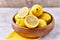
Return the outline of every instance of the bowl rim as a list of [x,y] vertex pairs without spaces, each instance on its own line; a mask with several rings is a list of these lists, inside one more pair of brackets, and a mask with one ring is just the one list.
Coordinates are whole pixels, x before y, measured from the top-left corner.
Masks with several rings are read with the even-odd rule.
[[54,20],[54,18],[49,12],[45,11],[42,12],[50,14],[52,18],[51,22],[47,25],[45,26],[47,27],[40,28],[36,27],[38,28],[33,28],[21,27],[17,25],[14,21],[14,17],[17,13],[12,16],[12,20],[11,24],[15,25],[15,27],[26,29],[41,29],[42,30],[49,26]]

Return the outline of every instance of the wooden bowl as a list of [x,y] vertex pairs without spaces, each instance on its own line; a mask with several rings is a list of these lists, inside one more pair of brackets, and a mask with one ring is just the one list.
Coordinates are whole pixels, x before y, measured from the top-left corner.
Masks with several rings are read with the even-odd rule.
[[[54,22],[54,17],[49,13],[51,15],[52,19],[51,21],[46,27],[42,28],[37,28],[39,27],[32,29],[28,29],[30,28],[23,27],[16,25],[14,18],[14,17],[16,14],[12,17],[12,26],[14,30],[15,31],[19,34],[25,37],[32,38],[42,37],[48,34],[53,28],[55,23]],[[44,12],[45,12],[45,11],[44,10]],[[47,11],[47,13],[48,13],[48,12]]]

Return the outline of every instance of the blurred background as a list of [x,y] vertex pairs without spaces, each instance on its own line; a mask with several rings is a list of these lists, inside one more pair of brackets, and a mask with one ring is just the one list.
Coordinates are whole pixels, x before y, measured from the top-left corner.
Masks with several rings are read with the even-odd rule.
[[40,4],[44,7],[60,7],[60,0],[0,0],[0,7],[9,7],[13,8],[11,7],[16,8],[16,7],[19,8],[25,6],[31,7],[32,5],[36,4]]

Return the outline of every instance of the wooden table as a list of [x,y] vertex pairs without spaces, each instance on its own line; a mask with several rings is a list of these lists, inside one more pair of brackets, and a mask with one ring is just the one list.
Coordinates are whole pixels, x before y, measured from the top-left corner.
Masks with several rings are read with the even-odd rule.
[[[13,31],[12,27],[11,26],[11,19],[12,15],[16,13],[19,9],[20,8],[0,8],[0,40],[3,40],[7,35]],[[45,11],[47,11],[53,15],[55,19],[55,26],[53,30],[47,35],[43,38],[40,40],[60,40],[60,8],[44,8]]]

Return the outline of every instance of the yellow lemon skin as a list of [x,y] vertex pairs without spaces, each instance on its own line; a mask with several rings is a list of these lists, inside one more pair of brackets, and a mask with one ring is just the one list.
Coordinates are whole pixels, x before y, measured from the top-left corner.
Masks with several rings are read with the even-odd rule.
[[48,24],[51,20],[52,19],[50,14],[46,13],[44,13],[41,15],[41,19],[45,20]]
[[37,4],[35,6],[34,4],[31,10],[32,12],[35,16],[39,16],[43,13],[43,9],[41,5]]
[[19,19],[21,18],[19,17],[17,13],[15,16],[15,21]]
[[29,15],[33,15],[32,11],[30,9],[29,14]]
[[33,15],[28,15],[25,19],[25,24],[27,28],[36,28],[38,26],[39,22],[37,17]]
[[41,28],[46,27],[47,23],[45,20],[41,19],[39,19],[39,23],[40,24],[37,26]]
[[24,19],[18,19],[17,21],[16,19],[16,23],[18,26],[22,26],[25,27]]

